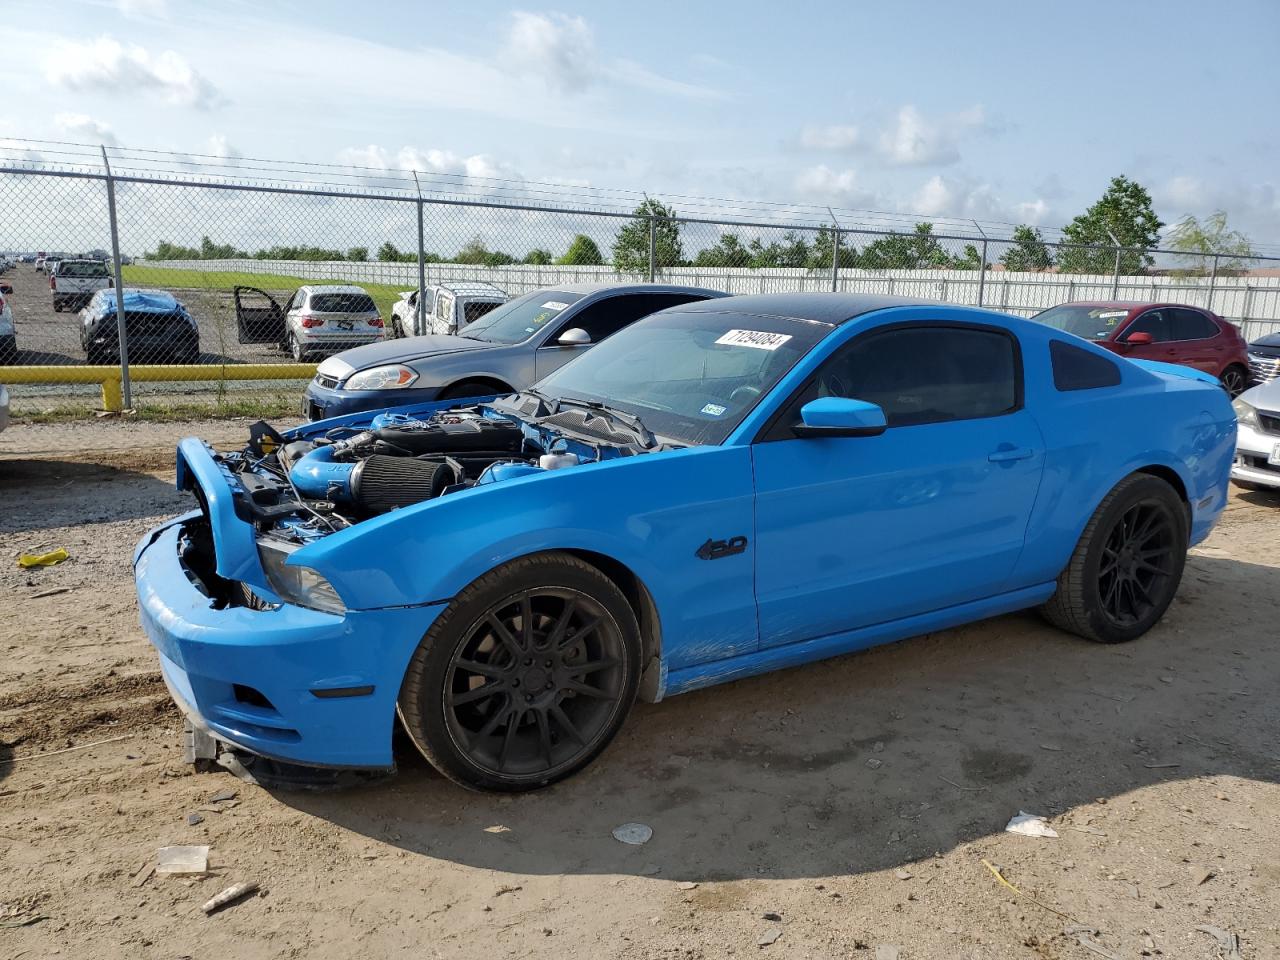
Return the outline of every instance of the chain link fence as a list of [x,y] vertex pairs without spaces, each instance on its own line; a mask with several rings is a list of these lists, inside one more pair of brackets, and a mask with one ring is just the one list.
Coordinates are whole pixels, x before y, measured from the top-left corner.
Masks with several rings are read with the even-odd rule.
[[491,304],[536,289],[574,283],[668,282],[709,287],[737,294],[797,291],[865,292],[926,298],[1028,315],[1071,300],[1171,301],[1206,307],[1237,323],[1249,340],[1280,329],[1280,258],[1241,258],[1009,239],[975,224],[971,232],[939,232],[926,223],[905,229],[763,219],[637,215],[634,209],[581,209],[493,197],[448,196],[406,177],[330,185],[305,176],[224,176],[155,170],[103,150],[98,163],[0,158],[0,251],[8,264],[1,279],[14,337],[0,327],[0,382],[9,383],[15,413],[39,417],[82,414],[108,403],[159,416],[294,414],[317,359],[352,345],[447,328],[468,284],[471,296]]

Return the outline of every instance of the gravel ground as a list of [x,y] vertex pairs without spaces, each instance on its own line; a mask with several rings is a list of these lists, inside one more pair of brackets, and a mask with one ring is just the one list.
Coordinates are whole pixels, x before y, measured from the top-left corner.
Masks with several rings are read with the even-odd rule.
[[[1280,498],[1237,493],[1215,534],[1192,554],[1180,594],[1163,623],[1140,641],[1112,648],[1085,643],[1019,614],[638,707],[618,740],[585,774],[552,789],[511,799],[463,792],[404,749],[395,778],[329,794],[270,793],[222,773],[196,774],[180,761],[179,724],[137,623],[128,553],[148,526],[189,506],[172,488],[172,443],[186,433],[234,444],[246,423],[97,423],[14,427],[0,435],[0,650],[0,956],[13,957],[177,958],[524,957],[715,958],[733,956],[840,958],[1210,958],[1222,955],[1206,926],[1238,934],[1247,960],[1280,955],[1280,768],[1276,599],[1280,594]],[[198,880],[147,875],[161,845],[209,844],[212,872]],[[199,906],[219,889],[252,879],[264,892],[207,918]],[[1019,809],[1047,816],[1059,839],[1035,839],[1002,832]],[[17,554],[65,545],[72,559],[54,568],[19,571]],[[609,831],[627,820],[650,824],[654,838],[638,848],[617,843]],[[237,791],[233,802],[209,803],[222,790]],[[985,860],[1022,893],[1000,885]]]

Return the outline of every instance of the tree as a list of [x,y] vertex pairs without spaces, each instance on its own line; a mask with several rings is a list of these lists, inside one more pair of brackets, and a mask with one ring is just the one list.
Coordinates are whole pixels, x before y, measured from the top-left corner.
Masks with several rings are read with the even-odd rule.
[[524,258],[522,263],[532,265],[547,265],[552,263],[552,255],[548,250],[541,248],[536,248],[529,251]]
[[1248,237],[1239,231],[1229,229],[1226,212],[1218,210],[1202,221],[1191,215],[1187,215],[1175,225],[1168,235],[1169,247],[1183,255],[1179,258],[1180,266],[1173,273],[1184,276],[1202,276],[1209,273],[1212,256],[1219,256],[1217,271],[1219,275],[1239,275],[1247,269],[1246,261],[1256,256]]
[[580,266],[598,266],[604,264],[603,256],[597,244],[589,237],[583,234],[578,234],[573,239],[564,255],[557,260],[557,264]]
[[618,272],[643,273],[649,268],[649,241],[650,219],[655,220],[655,271],[683,264],[684,254],[675,211],[654,199],[645,199],[633,212],[634,218],[619,230],[612,247],[613,265]]
[[774,242],[766,245],[758,238],[753,238],[749,245],[751,256],[750,266],[754,268],[802,268],[807,266],[811,255],[810,245],[804,239],[789,231],[785,234],[780,242]]
[[916,224],[912,234],[893,234],[881,237],[869,244],[857,254],[857,265],[869,269],[941,269],[948,268],[977,269],[981,258],[973,245],[969,245],[964,258],[953,259],[933,235],[933,223],[921,222]]
[[1012,241],[1013,245],[1007,249],[999,260],[1008,271],[1026,272],[1046,270],[1053,265],[1053,259],[1039,229],[1026,224],[1017,226],[1013,234]]
[[367,261],[369,252],[367,247],[352,247],[347,252],[346,259],[355,262],[362,262]]
[[725,267],[740,268],[749,266],[752,258],[748,249],[743,246],[737,234],[729,232],[721,235],[716,245],[699,251],[694,260],[694,266],[703,267]]
[[1113,178],[1101,198],[1064,228],[1064,235],[1069,243],[1100,246],[1104,249],[1090,249],[1083,247],[1064,247],[1059,254],[1059,270],[1068,273],[1110,274],[1115,266],[1115,249],[1111,234],[1123,249],[1120,254],[1120,271],[1125,274],[1141,273],[1154,262],[1148,251],[1156,246],[1163,223],[1154,212],[1150,193],[1138,183],[1122,175]]
[[[824,226],[819,228],[807,260],[807,266],[814,270],[830,270],[833,256],[834,231]],[[860,265],[857,251],[842,237],[838,260],[840,268],[852,268]]]
[[377,252],[377,260],[384,262],[397,262],[401,260],[402,256],[395,245],[388,241],[380,246]]

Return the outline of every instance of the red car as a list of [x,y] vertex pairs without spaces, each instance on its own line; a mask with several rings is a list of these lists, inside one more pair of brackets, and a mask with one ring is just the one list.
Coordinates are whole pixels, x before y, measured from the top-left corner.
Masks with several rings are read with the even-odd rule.
[[1208,310],[1180,304],[1121,301],[1069,302],[1050,308],[1035,316],[1036,320],[1092,341],[1113,352],[1134,359],[1156,360],[1190,366],[1216,376],[1233,399],[1247,387],[1249,377],[1248,344],[1234,325]]

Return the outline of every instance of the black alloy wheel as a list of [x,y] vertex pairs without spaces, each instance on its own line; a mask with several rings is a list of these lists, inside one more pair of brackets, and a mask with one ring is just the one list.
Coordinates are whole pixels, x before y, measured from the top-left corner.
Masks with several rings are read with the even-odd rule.
[[1130,627],[1144,620],[1159,603],[1166,602],[1169,584],[1174,572],[1175,526],[1165,504],[1157,502],[1139,502],[1127,510],[1112,529],[1104,544],[1098,574],[1098,594],[1107,617],[1119,627]]

